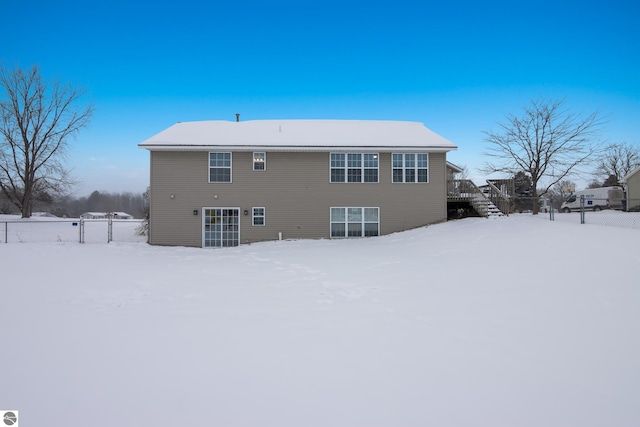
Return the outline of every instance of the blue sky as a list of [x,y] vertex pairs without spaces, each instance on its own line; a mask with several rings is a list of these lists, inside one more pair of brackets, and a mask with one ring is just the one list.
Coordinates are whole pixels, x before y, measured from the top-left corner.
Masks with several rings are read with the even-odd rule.
[[73,141],[67,162],[82,183],[76,187],[76,195],[85,195],[94,190],[143,192],[149,182],[148,151],[136,148],[138,143],[179,121],[206,120],[233,120],[238,112],[242,120],[290,118],[416,120],[458,145],[459,149],[448,156],[449,161],[468,167],[472,178],[479,184],[486,177],[476,169],[484,164],[484,131],[495,129],[508,113],[516,113],[533,98],[565,99],[570,111],[587,114],[598,110],[609,120],[603,137],[611,142],[640,143],[640,5],[630,1],[474,1],[440,2],[399,0],[392,2],[350,1],[268,1],[150,2],[112,0],[108,2],[36,1],[0,0],[5,19],[0,27],[0,61],[7,67],[39,65],[43,75],[87,88],[86,100],[96,108],[91,124]]

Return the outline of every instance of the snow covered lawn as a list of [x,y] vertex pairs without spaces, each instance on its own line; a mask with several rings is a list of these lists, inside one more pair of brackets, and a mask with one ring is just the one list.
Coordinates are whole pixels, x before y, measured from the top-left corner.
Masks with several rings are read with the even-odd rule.
[[0,243],[0,321],[1,351],[0,410],[19,410],[23,426],[390,426],[640,426],[640,230],[545,221],[523,214],[495,220],[465,219],[383,237],[357,240],[282,241],[218,250],[154,247],[139,243],[86,244],[68,243]]

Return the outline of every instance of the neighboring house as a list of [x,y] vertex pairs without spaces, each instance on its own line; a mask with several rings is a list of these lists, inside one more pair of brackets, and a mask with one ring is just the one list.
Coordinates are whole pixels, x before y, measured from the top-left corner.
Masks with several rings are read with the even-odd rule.
[[623,178],[622,178],[621,182],[624,186],[626,195],[627,203],[626,209],[632,211],[636,211],[640,210],[640,167],[638,167]]
[[104,212],[87,212],[79,216],[83,219],[107,219],[108,217],[108,213]]
[[482,185],[478,186],[478,188],[481,192],[487,196],[491,193],[491,188],[487,183],[486,185]]
[[113,219],[126,219],[126,220],[135,218],[131,215],[125,212],[112,212],[109,214],[111,214]]
[[457,148],[454,144],[416,122],[341,120],[257,120],[253,121],[210,121],[178,123],[138,145],[150,151],[150,244],[211,247],[228,246],[268,240],[306,238],[336,238],[378,236],[447,220],[447,152]]
[[51,218],[56,218],[58,217],[48,212],[32,212],[32,217],[36,217]]
[[133,219],[133,216],[127,213],[123,212],[87,212],[83,214],[82,213],[81,218],[86,219],[106,219],[110,218],[117,219]]

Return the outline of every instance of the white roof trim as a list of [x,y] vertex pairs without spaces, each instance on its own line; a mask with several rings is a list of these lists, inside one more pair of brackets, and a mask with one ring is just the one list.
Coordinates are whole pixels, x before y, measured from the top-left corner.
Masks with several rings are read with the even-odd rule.
[[243,151],[292,152],[393,152],[439,152],[453,150],[449,147],[427,147],[405,146],[257,146],[212,145],[147,145],[139,147],[155,151],[232,151],[236,152]]
[[142,142],[138,147],[153,150],[224,150],[243,151],[257,150],[282,151],[337,151],[341,150],[378,151],[410,150],[415,151],[448,151],[457,149],[456,145],[425,127],[422,123],[415,122],[361,120],[257,120],[240,122],[222,121],[207,121],[178,123]]
[[463,168],[460,167],[448,161],[446,163],[447,167],[448,167],[454,171],[455,173],[459,173],[463,172]]

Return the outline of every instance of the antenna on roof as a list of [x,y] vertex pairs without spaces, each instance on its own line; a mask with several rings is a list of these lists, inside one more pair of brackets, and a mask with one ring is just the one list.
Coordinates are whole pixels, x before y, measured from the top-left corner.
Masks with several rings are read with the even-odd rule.
[[236,118],[236,122],[239,122],[240,114],[241,113],[237,113],[235,114]]

